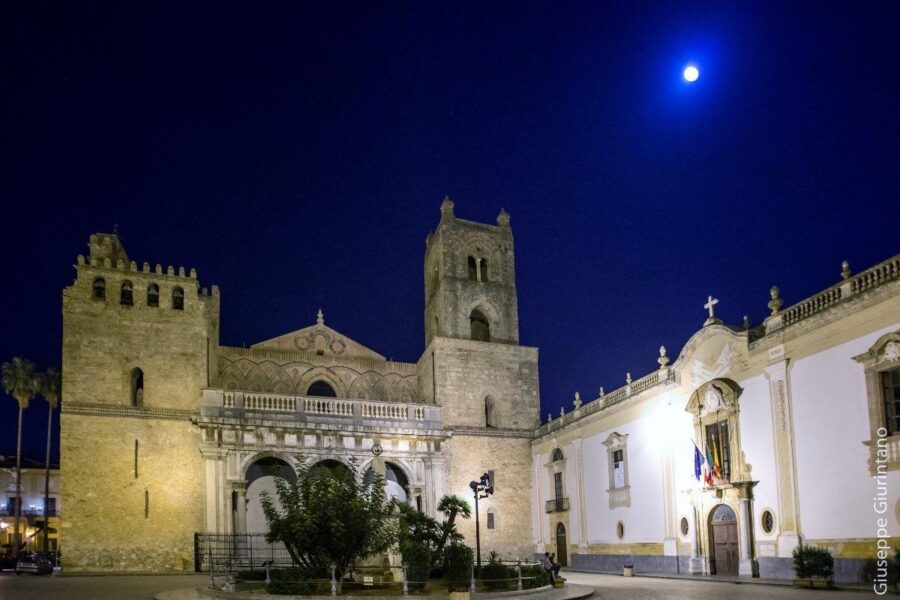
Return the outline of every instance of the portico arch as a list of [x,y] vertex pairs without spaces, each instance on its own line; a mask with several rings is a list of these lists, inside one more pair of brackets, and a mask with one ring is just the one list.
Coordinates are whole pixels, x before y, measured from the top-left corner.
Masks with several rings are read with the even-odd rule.
[[235,489],[232,498],[233,509],[235,513],[235,530],[239,532],[244,531],[252,533],[259,533],[268,531],[268,525],[262,507],[261,497],[263,493],[267,493],[277,509],[281,508],[275,482],[279,478],[290,483],[296,482],[296,471],[289,462],[277,456],[270,454],[256,457],[248,463],[243,471],[246,492],[242,493],[242,489]]

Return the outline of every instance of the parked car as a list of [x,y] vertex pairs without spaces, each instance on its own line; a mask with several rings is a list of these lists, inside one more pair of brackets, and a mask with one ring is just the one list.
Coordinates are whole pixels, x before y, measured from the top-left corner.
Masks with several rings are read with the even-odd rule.
[[18,576],[24,573],[31,573],[37,575],[48,575],[53,573],[53,566],[46,557],[31,554],[29,555],[21,555],[16,564],[15,571]]

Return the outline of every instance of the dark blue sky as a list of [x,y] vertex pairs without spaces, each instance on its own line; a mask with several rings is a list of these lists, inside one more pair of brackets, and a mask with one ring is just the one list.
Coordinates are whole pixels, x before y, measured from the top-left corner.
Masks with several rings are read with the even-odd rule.
[[[118,228],[134,260],[198,268],[201,282],[222,288],[222,343],[248,344],[313,323],[319,305],[334,328],[396,360],[415,361],[422,350],[424,236],[436,225],[440,200],[450,194],[462,218],[492,222],[502,206],[510,212],[516,241],[521,341],[539,347],[543,415],[570,403],[576,389],[587,399],[623,384],[626,370],[638,376],[654,369],[660,343],[674,355],[704,320],[707,294],[720,298],[720,315],[737,324],[745,312],[756,325],[765,315],[769,286],[779,284],[789,304],[837,281],[842,259],[861,269],[899,252],[897,190],[900,186],[900,51],[896,34],[900,5],[894,2],[694,4],[621,2],[363,3],[111,3],[107,5],[4,3],[0,17],[0,186],[3,257],[0,360],[21,354],[43,365],[60,363],[60,295],[91,232]],[[41,400],[26,412],[26,454],[41,457],[46,408]],[[0,396],[0,453],[15,449],[15,403]],[[690,60],[700,67],[701,79],[690,87],[680,80],[681,69]]]

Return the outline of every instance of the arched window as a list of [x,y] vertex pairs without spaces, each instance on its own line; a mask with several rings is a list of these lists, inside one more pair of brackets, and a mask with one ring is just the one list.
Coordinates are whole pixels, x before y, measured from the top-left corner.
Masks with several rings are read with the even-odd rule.
[[489,428],[496,428],[500,425],[498,423],[497,412],[494,398],[491,396],[487,396],[484,401],[485,405],[485,426]]
[[564,458],[563,454],[560,448],[555,448],[552,454],[552,459],[550,459],[554,462],[558,461],[562,461]]
[[336,393],[334,389],[330,384],[323,380],[317,380],[308,387],[307,394],[308,396],[327,397],[337,397]]
[[479,311],[475,308],[470,315],[471,337],[472,340],[477,341],[490,342],[490,327],[487,318]]
[[140,368],[136,367],[132,369],[130,376],[130,402],[132,407],[142,407],[144,391],[144,382],[143,373]]
[[148,286],[147,295],[147,305],[151,307],[159,307],[159,285],[153,283]]
[[175,310],[184,310],[184,290],[180,287],[174,287],[172,294],[172,308]]
[[105,300],[105,293],[106,287],[104,279],[99,277],[94,280],[92,288],[93,292],[93,296],[92,296],[94,300]]
[[478,280],[477,264],[476,259],[472,256],[468,256],[468,278],[471,280]]
[[124,280],[121,286],[120,297],[120,304],[124,306],[133,306],[133,284],[128,280]]
[[480,275],[479,280],[483,282],[488,282],[488,262],[486,258],[482,258],[480,261]]

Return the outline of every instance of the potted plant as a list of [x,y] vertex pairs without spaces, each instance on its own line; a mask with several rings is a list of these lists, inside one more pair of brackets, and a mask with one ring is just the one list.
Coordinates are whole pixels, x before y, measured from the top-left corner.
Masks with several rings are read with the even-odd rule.
[[795,575],[794,583],[796,587],[805,587],[823,589],[831,589],[833,585],[834,560],[830,551],[826,548],[800,545],[793,552],[793,559]]

